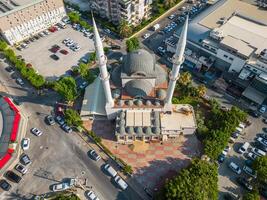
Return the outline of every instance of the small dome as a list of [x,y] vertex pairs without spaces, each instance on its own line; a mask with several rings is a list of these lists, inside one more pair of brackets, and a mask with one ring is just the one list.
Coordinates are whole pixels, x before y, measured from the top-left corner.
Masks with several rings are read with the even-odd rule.
[[128,100],[127,103],[128,106],[132,106],[133,105],[133,101],[132,100]]
[[122,111],[120,113],[120,117],[122,120],[125,116],[125,113],[126,112]]
[[147,51],[143,49],[139,49],[137,50],[127,54],[124,58],[123,71],[129,76],[130,76],[135,73],[140,73],[145,75],[148,74],[152,74],[154,70],[155,61],[154,56]]
[[146,100],[145,104],[148,106],[151,106],[152,104],[150,100]]
[[128,134],[133,134],[134,132],[134,131],[133,127],[127,127],[126,130]]
[[144,133],[149,134],[153,133],[152,132],[151,127],[145,127],[144,129]]
[[128,81],[125,85],[124,89],[125,89],[128,94],[133,97],[136,96],[148,96],[152,90],[153,88],[152,84],[149,82],[145,80],[139,80],[135,79],[135,80]]
[[160,106],[161,105],[159,101],[156,101],[154,102],[155,106]]
[[139,99],[135,101],[135,104],[140,107],[140,106],[144,105],[143,104],[142,100]]
[[165,90],[161,89],[157,90],[156,94],[157,98],[159,98],[161,100],[165,99],[167,94]]
[[135,133],[138,134],[142,134],[143,132],[142,127],[135,127]]
[[119,130],[120,134],[125,134],[125,127],[120,127],[120,129]]
[[112,91],[112,94],[113,98],[117,99],[118,98],[120,97],[121,91],[118,89],[116,89]]
[[154,134],[160,134],[160,128],[158,127],[153,127],[152,131],[153,131]]
[[124,105],[124,101],[123,100],[119,100],[118,103],[119,106],[123,106]]

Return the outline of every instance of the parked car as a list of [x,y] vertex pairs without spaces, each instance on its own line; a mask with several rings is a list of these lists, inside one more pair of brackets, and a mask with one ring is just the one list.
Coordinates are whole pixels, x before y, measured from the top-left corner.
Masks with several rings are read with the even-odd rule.
[[128,186],[126,182],[119,176],[116,176],[114,179],[115,182],[119,185],[121,189],[126,190]]
[[86,191],[86,193],[85,193],[87,197],[91,200],[99,200],[99,199],[94,192],[90,190],[91,191]]
[[236,139],[239,137],[240,133],[241,132],[236,131],[232,133],[231,137],[235,138]]
[[267,140],[261,137],[257,137],[256,141],[257,141],[262,144],[266,146],[267,146]]
[[255,145],[255,147],[265,152],[267,152],[267,146],[266,146],[259,142],[256,142]]
[[2,179],[0,181],[0,188],[4,190],[5,191],[9,191],[11,188],[11,186],[6,180]]
[[46,115],[46,120],[49,125],[54,125],[55,123],[55,121],[52,115],[48,115],[47,117]]
[[88,82],[86,81],[83,82],[83,83],[79,85],[79,89],[83,90],[85,88],[88,86]]
[[226,157],[226,155],[222,154],[220,154],[218,158],[218,162],[221,163],[223,163]]
[[250,145],[248,142],[246,142],[238,149],[238,153],[242,153],[241,154],[245,153]]
[[222,153],[222,154],[227,155],[231,149],[231,147],[230,146],[226,146]]
[[175,18],[175,15],[173,14],[168,17],[170,20],[171,20]]
[[27,172],[27,168],[20,164],[17,164],[15,167],[15,169],[23,175],[25,175]]
[[232,162],[229,164],[229,168],[233,170],[231,171],[233,171],[238,174],[241,174],[241,169],[240,168],[236,163]]
[[111,177],[115,177],[117,175],[117,171],[112,167],[108,164],[106,164],[105,163],[104,168],[108,173]]
[[254,160],[259,156],[251,152],[247,154],[247,157],[252,160]]
[[60,59],[56,54],[53,54],[49,56],[51,57],[51,58],[56,61]]
[[52,189],[54,192],[67,190],[68,189],[74,186],[75,185],[76,179],[74,178],[70,178],[65,181],[57,184],[54,184],[52,187]]
[[267,133],[262,133],[258,134],[258,136],[266,140],[267,140]]
[[143,38],[146,39],[151,36],[150,35],[149,33],[145,33],[147,34],[143,35]]
[[105,32],[109,34],[112,32],[108,29],[104,29]]
[[250,191],[254,190],[253,189],[253,187],[245,178],[241,177],[239,177],[236,179],[238,184],[242,186],[246,189]]
[[267,154],[265,152],[257,148],[252,148],[251,152],[259,156],[264,156]]
[[65,132],[70,133],[72,132],[72,128],[67,125],[68,124],[63,124],[61,127]]
[[56,118],[56,122],[57,121],[59,125],[61,125],[65,124],[65,123],[64,119],[60,116],[57,116]]
[[111,49],[114,50],[120,50],[122,48],[118,45],[111,45]]
[[67,55],[69,52],[67,50],[63,49],[59,51],[61,52],[59,53],[63,53],[61,54]]
[[267,105],[262,105],[259,110],[260,113],[263,114],[265,113],[267,109]]
[[253,177],[254,178],[258,177],[257,176],[256,172],[251,168],[245,165],[243,168],[243,171],[247,174]]
[[18,183],[20,182],[22,178],[18,175],[12,171],[8,171],[5,173],[5,177],[9,180],[13,182]]
[[7,72],[12,73],[16,71],[11,67],[9,66],[10,67],[6,67],[5,69]]
[[23,86],[24,85],[24,81],[20,78],[17,78],[16,81],[19,85]]
[[101,158],[96,152],[95,150],[90,150],[89,153],[92,158],[96,161],[100,160]]
[[20,162],[24,165],[26,166],[32,163],[31,162],[31,161],[28,155],[23,153],[20,158]]
[[31,131],[34,135],[39,136],[40,136],[44,133],[43,132],[39,130],[40,129],[34,127],[34,128],[31,129]]
[[24,151],[29,149],[30,143],[30,138],[23,138],[22,141],[22,148]]

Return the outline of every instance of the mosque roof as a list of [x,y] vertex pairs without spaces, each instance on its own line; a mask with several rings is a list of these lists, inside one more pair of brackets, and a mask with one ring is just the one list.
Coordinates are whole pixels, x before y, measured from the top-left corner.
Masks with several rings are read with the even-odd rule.
[[132,96],[148,96],[152,90],[153,88],[153,87],[149,81],[142,79],[137,79],[139,80],[134,79],[132,80],[127,82],[124,87],[127,93]]

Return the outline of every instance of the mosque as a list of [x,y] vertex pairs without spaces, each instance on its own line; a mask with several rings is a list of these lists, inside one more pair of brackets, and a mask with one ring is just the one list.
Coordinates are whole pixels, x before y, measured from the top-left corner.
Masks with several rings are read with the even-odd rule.
[[163,67],[156,63],[155,55],[143,49],[141,49],[131,52],[124,56],[121,64],[109,71],[107,68],[107,59],[104,54],[103,45],[95,22],[93,18],[94,36],[94,41],[100,73],[93,83],[86,88],[81,110],[81,116],[83,120],[100,120],[104,119],[113,120],[115,125],[114,133],[118,142],[127,144],[137,140],[146,141],[165,141],[169,139],[174,139],[182,135],[194,134],[196,127],[196,123],[194,111],[192,105],[182,104],[172,104],[172,99],[176,83],[179,77],[180,67],[184,60],[184,54],[186,43],[188,24],[188,18],[186,21],[179,39],[176,51],[173,57],[173,68],[169,75]]

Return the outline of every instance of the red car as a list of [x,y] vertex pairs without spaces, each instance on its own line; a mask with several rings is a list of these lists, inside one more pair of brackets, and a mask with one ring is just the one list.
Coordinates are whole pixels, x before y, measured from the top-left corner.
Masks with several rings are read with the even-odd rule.
[[59,51],[61,52],[59,53],[63,53],[61,54],[67,55],[69,52],[67,50],[63,49]]
[[54,32],[57,31],[57,28],[53,26],[48,29],[50,32]]
[[31,68],[32,66],[32,64],[31,63],[27,63],[26,67],[27,67]]
[[55,53],[61,48],[57,45],[54,45],[50,50],[51,52]]

